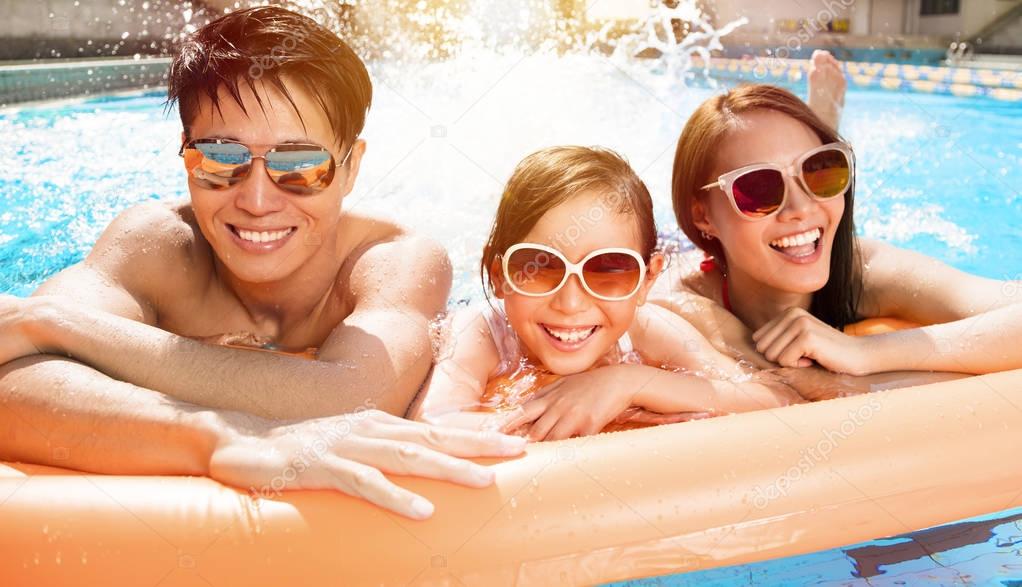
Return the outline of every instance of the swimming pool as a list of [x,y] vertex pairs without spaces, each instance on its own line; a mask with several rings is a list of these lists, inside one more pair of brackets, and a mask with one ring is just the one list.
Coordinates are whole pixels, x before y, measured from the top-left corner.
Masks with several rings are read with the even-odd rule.
[[[688,113],[715,90],[705,84],[687,88],[643,68],[594,56],[472,55],[409,70],[384,64],[373,65],[377,98],[364,136],[370,144],[359,181],[345,207],[387,214],[446,243],[457,271],[453,300],[475,300],[481,295],[475,266],[504,180],[520,157],[541,146],[563,143],[603,144],[625,154],[651,187],[661,228],[673,229],[668,182],[675,142]],[[1022,271],[1022,203],[1022,105],[948,96],[851,91],[842,129],[856,148],[861,171],[856,212],[861,233],[924,252],[964,270],[999,279],[1017,279]],[[105,225],[120,211],[138,201],[185,197],[185,178],[177,152],[180,131],[175,113],[164,114],[161,94],[151,92],[0,112],[0,160],[13,163],[0,179],[0,292],[28,295],[44,278],[84,257]],[[824,561],[838,561],[828,570],[853,578],[843,560],[850,548],[677,578],[678,584],[744,582],[746,576],[791,576],[806,569],[822,579],[838,580],[839,574],[823,574]],[[920,570],[910,558],[899,573]],[[1004,536],[1011,537],[1014,521],[1008,521]]]

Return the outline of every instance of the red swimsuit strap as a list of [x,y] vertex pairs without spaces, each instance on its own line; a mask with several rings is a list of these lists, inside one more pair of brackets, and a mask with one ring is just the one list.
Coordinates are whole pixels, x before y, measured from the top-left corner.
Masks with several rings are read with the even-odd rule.
[[[732,312],[729,296],[728,283],[727,275],[721,270],[722,278],[722,283],[721,288],[723,305],[728,312]],[[700,263],[700,270],[708,273],[719,267],[713,257],[708,257]]]

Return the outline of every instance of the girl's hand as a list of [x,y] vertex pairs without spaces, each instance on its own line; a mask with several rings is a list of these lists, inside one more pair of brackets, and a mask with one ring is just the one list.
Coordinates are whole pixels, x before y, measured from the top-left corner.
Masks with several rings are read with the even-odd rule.
[[855,375],[867,375],[873,372],[870,366],[869,348],[867,344],[868,337],[851,337],[831,327],[800,308],[790,308],[752,334],[757,350],[767,359],[784,367],[809,367],[815,362],[833,372]]
[[561,439],[596,434],[625,411],[630,405],[634,394],[627,382],[615,377],[608,377],[607,371],[614,367],[603,367],[577,374],[566,376],[540,390],[533,399],[526,403],[516,417],[505,424],[504,431],[524,430],[528,438],[533,441]]
[[31,311],[34,305],[38,305],[38,300],[30,298],[24,299],[9,295],[0,295],[0,365],[23,357],[41,353],[40,349],[32,338],[31,319]]

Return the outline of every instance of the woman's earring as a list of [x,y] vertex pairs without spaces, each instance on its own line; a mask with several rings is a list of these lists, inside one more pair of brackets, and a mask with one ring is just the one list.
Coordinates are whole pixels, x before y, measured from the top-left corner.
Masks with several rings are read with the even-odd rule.
[[704,240],[713,240],[714,236],[710,235],[704,231],[701,231],[701,236],[702,236]]

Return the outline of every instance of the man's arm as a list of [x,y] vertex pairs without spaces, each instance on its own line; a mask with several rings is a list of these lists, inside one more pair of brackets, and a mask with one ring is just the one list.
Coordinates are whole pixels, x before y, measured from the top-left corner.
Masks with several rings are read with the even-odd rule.
[[[429,517],[433,505],[387,480],[383,472],[447,480],[471,487],[492,483],[493,471],[457,457],[511,456],[524,450],[524,440],[491,433],[483,434],[431,427],[372,410],[300,422],[277,422],[235,411],[210,409],[112,378],[87,365],[62,357],[42,354],[0,364],[0,460],[17,460],[111,474],[198,474],[253,491],[279,488],[275,483],[287,468],[296,468],[298,475],[282,489],[315,488],[340,490],[412,518]],[[37,293],[74,297],[79,304],[140,327],[156,322],[156,309],[142,289],[154,276],[139,272],[121,275],[119,270],[135,252],[131,240],[140,238],[152,246],[153,220],[171,212],[147,204],[125,212],[110,225],[86,260],[47,280]]]
[[355,496],[418,520],[432,515],[433,504],[389,481],[382,473],[429,477],[475,487],[489,485],[495,477],[490,469],[454,457],[509,456],[522,452],[524,439],[429,427],[374,410],[292,423],[269,421],[243,413],[211,410],[107,377],[86,366],[64,358],[36,355],[0,365],[0,460],[22,461],[108,474],[203,475],[262,496],[292,489],[333,489]]
[[320,350],[316,361],[204,344],[114,313],[98,312],[61,299],[37,300],[29,311],[35,345],[47,351],[72,356],[114,378],[163,393],[188,402],[214,408],[248,412],[262,417],[278,419],[305,418],[345,413],[369,406],[397,415],[403,415],[432,364],[429,323],[444,307],[452,276],[446,253],[438,244],[422,237],[372,246],[354,262],[347,292],[355,302],[354,311],[334,330]]
[[217,437],[214,413],[157,393],[114,380],[86,366],[66,358],[47,355],[35,355],[10,362],[0,367],[0,459],[47,464],[101,473],[206,475]]

